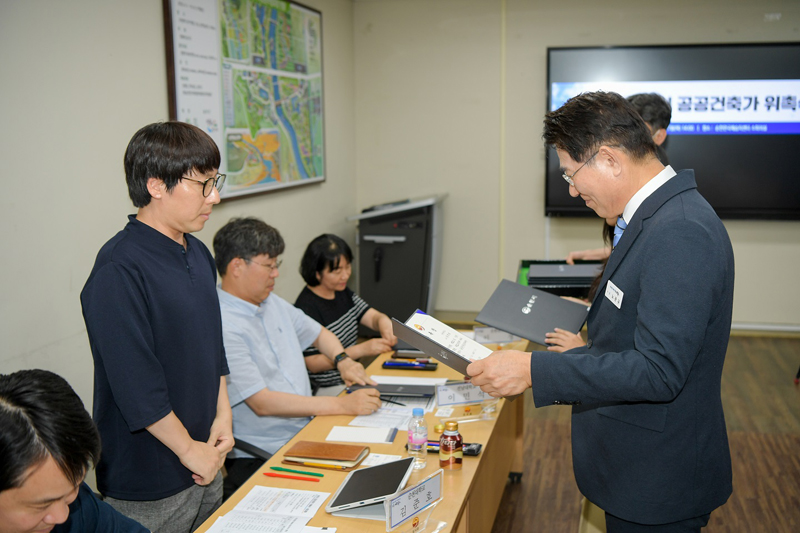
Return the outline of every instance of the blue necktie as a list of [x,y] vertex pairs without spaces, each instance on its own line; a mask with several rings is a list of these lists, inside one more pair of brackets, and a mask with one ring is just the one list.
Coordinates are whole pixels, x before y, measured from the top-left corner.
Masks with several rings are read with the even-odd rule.
[[617,245],[623,233],[627,226],[627,224],[621,216],[617,217],[617,222],[614,229],[613,245],[614,249]]

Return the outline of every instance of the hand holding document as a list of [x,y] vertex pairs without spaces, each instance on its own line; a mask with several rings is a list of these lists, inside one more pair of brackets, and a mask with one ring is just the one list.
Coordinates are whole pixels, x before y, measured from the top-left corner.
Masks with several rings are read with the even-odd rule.
[[511,400],[531,387],[531,354],[516,350],[495,351],[490,356],[469,365],[469,374],[472,378],[471,382],[483,391],[496,398],[502,397]]

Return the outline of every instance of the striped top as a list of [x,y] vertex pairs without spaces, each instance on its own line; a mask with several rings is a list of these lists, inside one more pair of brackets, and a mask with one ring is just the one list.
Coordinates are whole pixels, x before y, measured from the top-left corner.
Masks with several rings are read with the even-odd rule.
[[[304,287],[294,305],[335,334],[345,348],[355,345],[358,337],[358,325],[361,319],[370,307],[364,300],[348,288],[336,292],[333,300],[328,300],[317,295],[308,288]],[[343,384],[339,370],[334,369],[317,373],[308,373],[313,386],[324,387]],[[303,352],[304,356],[314,355],[320,352],[312,345]]]

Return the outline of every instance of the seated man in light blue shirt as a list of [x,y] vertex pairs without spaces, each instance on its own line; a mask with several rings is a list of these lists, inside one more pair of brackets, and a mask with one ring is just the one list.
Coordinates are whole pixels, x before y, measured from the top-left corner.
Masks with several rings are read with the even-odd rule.
[[[374,389],[365,389],[339,397],[313,397],[302,351],[312,345],[334,362],[347,384],[375,384],[367,377],[362,365],[348,358],[343,347],[335,335],[276,294],[272,294],[280,265],[278,257],[284,250],[284,242],[278,231],[257,218],[234,218],[217,232],[213,242],[216,265],[221,277],[221,286],[218,290],[223,328],[223,339],[229,368],[228,389],[233,415],[233,438],[243,440],[273,454],[293,437],[314,415],[363,415],[372,413],[380,407],[379,393]],[[264,463],[237,449],[229,453],[225,464],[228,475],[225,481],[226,498]]]

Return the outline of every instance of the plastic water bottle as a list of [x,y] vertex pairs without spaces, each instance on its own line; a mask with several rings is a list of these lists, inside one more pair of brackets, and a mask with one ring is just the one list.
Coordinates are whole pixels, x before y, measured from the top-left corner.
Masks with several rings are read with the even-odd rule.
[[408,427],[408,447],[409,455],[415,458],[414,465],[415,470],[425,468],[427,461],[427,449],[428,431],[427,424],[424,417],[424,412],[422,408],[413,408],[413,415]]

